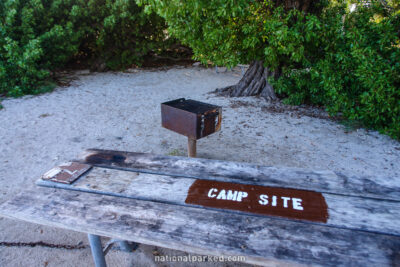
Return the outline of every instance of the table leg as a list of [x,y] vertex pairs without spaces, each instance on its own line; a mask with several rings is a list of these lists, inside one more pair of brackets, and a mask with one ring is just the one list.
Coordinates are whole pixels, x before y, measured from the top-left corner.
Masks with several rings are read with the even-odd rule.
[[105,267],[107,266],[106,263],[101,242],[100,236],[89,234],[88,233],[88,237],[91,249],[92,254],[95,264],[96,267]]

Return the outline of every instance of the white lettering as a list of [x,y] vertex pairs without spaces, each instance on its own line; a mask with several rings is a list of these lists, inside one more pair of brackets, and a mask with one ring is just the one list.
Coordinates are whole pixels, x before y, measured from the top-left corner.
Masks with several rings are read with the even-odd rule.
[[292,198],[292,201],[293,209],[298,210],[303,210],[303,207],[301,205],[302,199],[296,198]]
[[208,193],[208,197],[211,198],[213,198],[217,195],[213,192],[217,192],[218,190],[214,188],[211,188]]
[[275,207],[277,206],[277,198],[278,197],[274,196],[272,198],[272,204],[271,205]]
[[263,205],[267,205],[268,203],[268,195],[261,194],[259,197],[261,199],[257,202],[259,202],[259,204]]
[[248,193],[246,192],[239,191],[236,201],[241,202],[242,200],[242,198],[246,198],[248,195]]
[[236,191],[228,190],[227,195],[227,200],[231,200],[236,201],[237,199],[237,194],[238,192]]
[[288,202],[290,199],[290,197],[281,197],[281,198],[283,201],[283,206],[284,208],[288,208]]
[[217,197],[217,199],[221,199],[226,200],[226,191],[225,190],[221,190]]

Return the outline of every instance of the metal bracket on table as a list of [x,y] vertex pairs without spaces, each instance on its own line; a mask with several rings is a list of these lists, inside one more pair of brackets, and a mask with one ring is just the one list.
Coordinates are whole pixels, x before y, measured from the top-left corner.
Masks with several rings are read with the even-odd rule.
[[121,250],[127,252],[132,252],[136,250],[139,244],[137,243],[120,240],[113,239],[109,241],[106,245],[104,249],[103,248],[101,242],[101,237],[97,235],[88,234],[88,237],[91,249],[92,254],[95,264],[96,267],[106,267],[107,265],[106,266],[105,256],[115,243],[118,242]]

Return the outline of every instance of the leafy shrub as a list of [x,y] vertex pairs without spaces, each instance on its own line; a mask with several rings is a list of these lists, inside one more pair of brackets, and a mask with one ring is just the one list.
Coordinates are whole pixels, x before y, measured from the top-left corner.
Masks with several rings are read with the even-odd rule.
[[[137,0],[150,11],[154,11],[167,20],[169,32],[193,49],[195,58],[205,63],[212,62],[218,65],[233,66],[239,63],[249,63],[253,60],[261,60],[271,70],[275,71],[277,78],[270,80],[279,95],[286,103],[295,104],[305,103],[324,106],[332,114],[342,113],[345,118],[362,122],[365,126],[373,128],[396,138],[400,138],[400,14],[398,1],[349,1],[341,0],[333,1],[274,1],[270,0],[258,1],[239,0],[235,1],[213,0],[206,1],[198,0]],[[350,12],[347,2],[358,2],[358,7],[354,12]],[[310,4],[304,13],[304,7],[306,2]]]
[[319,18],[312,15],[305,16],[300,13],[296,22],[299,27],[299,20],[304,25],[303,30],[304,39],[297,40],[296,47],[304,47],[304,53],[301,53],[300,69],[296,69],[295,62],[284,69],[284,75],[274,83],[279,93],[286,95],[286,102],[292,104],[309,103],[325,106],[331,114],[342,113],[345,118],[361,122],[367,127],[376,129],[395,138],[400,138],[400,40],[399,36],[400,20],[400,15],[377,16],[385,12],[379,4],[368,7],[359,6],[355,12],[348,13],[343,5],[326,10]]
[[49,80],[53,71],[75,57],[86,57],[94,64],[103,65],[101,68],[121,69],[132,64],[140,64],[143,56],[153,49],[160,49],[165,46],[164,22],[158,15],[148,15],[132,1],[127,0],[7,0],[0,2],[0,95],[19,96],[26,94],[35,94],[52,89],[53,84]]
[[76,7],[76,16],[80,17],[79,21],[86,21],[85,31],[88,35],[83,44],[80,50],[88,52],[94,58],[103,60],[107,67],[114,70],[124,68],[134,63],[139,65],[142,61],[144,56],[151,50],[163,49],[169,46],[173,40],[168,41],[164,31],[166,27],[165,21],[160,17],[154,14],[146,14],[141,7],[137,6],[134,0],[93,0],[88,2],[87,9],[80,10]]

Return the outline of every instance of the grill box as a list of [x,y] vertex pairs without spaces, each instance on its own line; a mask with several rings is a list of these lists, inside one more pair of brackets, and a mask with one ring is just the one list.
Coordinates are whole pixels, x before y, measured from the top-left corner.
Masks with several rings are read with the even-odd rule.
[[188,137],[189,139],[196,140],[209,135],[220,130],[222,117],[222,107],[205,103],[189,99],[181,98],[175,100],[169,101],[161,104],[161,109],[162,125],[163,127]]

